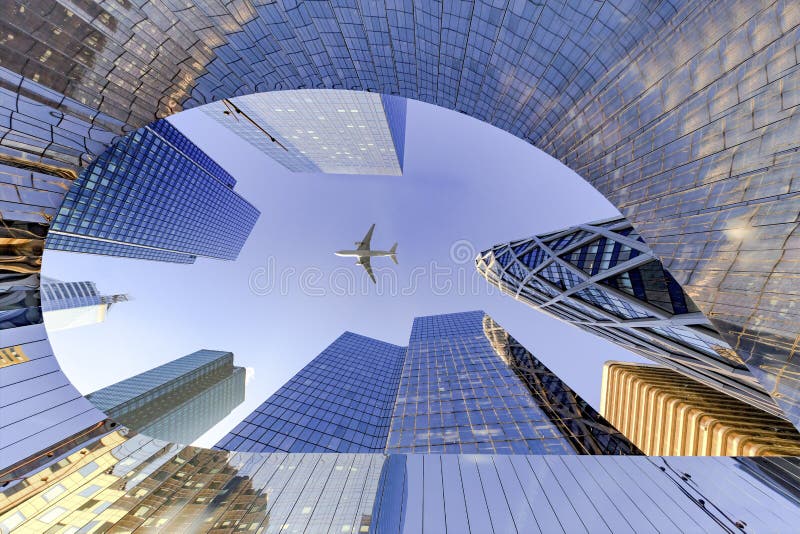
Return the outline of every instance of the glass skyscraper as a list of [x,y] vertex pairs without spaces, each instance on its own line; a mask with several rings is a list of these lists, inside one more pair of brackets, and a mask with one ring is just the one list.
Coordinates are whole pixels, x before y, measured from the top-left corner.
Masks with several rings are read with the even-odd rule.
[[177,443],[191,443],[216,424],[244,400],[245,380],[245,369],[233,366],[233,353],[211,350],[200,350],[101,389],[86,396],[95,406],[117,422],[152,437]]
[[636,448],[556,376],[522,347],[483,311],[468,312],[415,318],[413,325],[397,394],[387,446],[388,452],[411,453],[565,454],[637,454]]
[[482,311],[415,318],[408,347],[400,347],[351,333],[344,334],[215,445],[220,449],[259,452],[374,452],[534,454],[638,454],[635,447]]
[[92,162],[75,181],[51,226],[46,245],[50,249],[180,263],[193,263],[198,256],[229,260],[235,259],[258,219],[259,211],[234,191],[235,180],[166,120],[160,120],[122,139],[109,150]]
[[297,172],[315,172],[347,174],[402,175],[406,114],[406,100],[399,97],[352,91],[332,90],[298,90],[289,92],[260,93],[212,103],[201,108],[204,113],[290,170]]
[[375,452],[384,450],[396,395],[405,348],[348,332],[345,332],[247,417],[215,446],[222,449],[261,452],[281,451],[290,452]]
[[747,367],[685,293],[625,218],[612,218],[501,244],[479,254],[476,262],[478,271],[491,283],[506,293],[536,309],[604,338],[779,417],[787,417],[752,374]]
[[104,321],[107,312],[113,304],[129,300],[127,294],[101,295],[94,282],[87,281],[69,282],[63,282],[58,280],[43,278],[40,288],[43,314],[48,330],[55,331],[92,324]]

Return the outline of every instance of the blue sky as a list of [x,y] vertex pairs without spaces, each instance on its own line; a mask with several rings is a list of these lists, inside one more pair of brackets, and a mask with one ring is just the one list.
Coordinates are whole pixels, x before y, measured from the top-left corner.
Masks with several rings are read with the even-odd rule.
[[[169,119],[239,181],[236,190],[263,213],[235,263],[200,258],[191,266],[49,251],[44,252],[43,274],[64,280],[93,280],[103,293],[129,293],[134,300],[112,307],[105,323],[50,334],[51,342],[65,372],[82,393],[87,393],[202,348],[233,351],[237,365],[251,368],[245,402],[196,443],[209,447],[345,330],[405,346],[414,316],[484,309],[595,408],[599,403],[602,362],[611,359],[643,361],[632,353],[535,311],[490,287],[474,270],[474,254],[494,244],[617,214],[617,210],[574,172],[528,144],[473,118],[410,100],[408,107],[404,176],[359,176],[291,173],[196,110],[185,111]],[[387,248],[398,241],[398,266],[385,257],[372,260],[379,285],[373,286],[352,259],[337,257],[332,252],[352,246],[376,222],[372,248]]]

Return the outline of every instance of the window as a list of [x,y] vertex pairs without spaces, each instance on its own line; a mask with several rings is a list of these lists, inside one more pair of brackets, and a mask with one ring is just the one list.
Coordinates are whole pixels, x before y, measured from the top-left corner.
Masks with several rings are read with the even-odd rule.
[[54,522],[65,513],[67,512],[67,509],[59,506],[57,506],[48,511],[39,517],[39,521],[49,524]]

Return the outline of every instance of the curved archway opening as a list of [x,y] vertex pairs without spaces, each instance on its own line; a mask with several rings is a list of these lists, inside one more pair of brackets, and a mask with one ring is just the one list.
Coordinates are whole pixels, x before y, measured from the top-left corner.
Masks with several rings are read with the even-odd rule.
[[[289,147],[299,133],[331,151],[345,152],[338,137],[347,131],[323,131],[319,117],[330,113],[329,121],[342,115],[330,100],[340,91],[332,91],[318,102],[303,102],[303,91],[269,94],[272,116],[304,105],[313,107],[302,132],[296,132],[297,120],[276,126],[255,117],[260,127],[248,124],[246,131],[226,127],[201,107],[172,116],[171,123],[236,180],[234,191],[262,213],[235,262],[203,258],[189,265],[47,249],[42,274],[60,280],[93,280],[102,293],[129,294],[131,301],[114,304],[103,324],[60,331],[56,322],[44,315],[53,348],[65,372],[84,395],[200,349],[232,351],[235,365],[248,369],[245,401],[199,443],[209,447],[346,330],[406,346],[414,317],[483,308],[539,354],[544,362],[592,405],[598,408],[602,362],[609,359],[639,359],[602,340],[602,351],[592,347],[598,340],[503,296],[475,270],[475,255],[497,243],[619,214],[593,188],[562,164],[513,136],[472,118],[420,102],[408,101],[402,176],[295,172],[264,153],[258,143],[273,143],[259,128],[280,129],[273,134]],[[375,222],[374,245],[386,249],[398,241],[398,263],[376,257],[372,267],[378,283],[372,283],[363,268],[333,254],[360,237]],[[348,139],[367,146],[376,139],[376,114],[365,108],[355,114],[345,109],[358,133]],[[359,93],[341,92],[357,104]],[[66,224],[56,224],[53,231],[66,233]],[[227,108],[219,104],[210,107],[221,115]],[[114,365],[96,365],[107,360],[112,353]],[[556,329],[561,335],[543,335]]]

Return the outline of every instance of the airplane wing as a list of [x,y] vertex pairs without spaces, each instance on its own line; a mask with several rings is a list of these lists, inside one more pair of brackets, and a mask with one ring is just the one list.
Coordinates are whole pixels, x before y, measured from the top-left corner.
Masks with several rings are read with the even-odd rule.
[[371,267],[370,257],[360,257],[358,263],[360,265],[362,265],[374,283],[377,283]]
[[374,230],[375,224],[373,223],[362,241],[358,243],[358,250],[370,250],[370,243],[372,235]]

